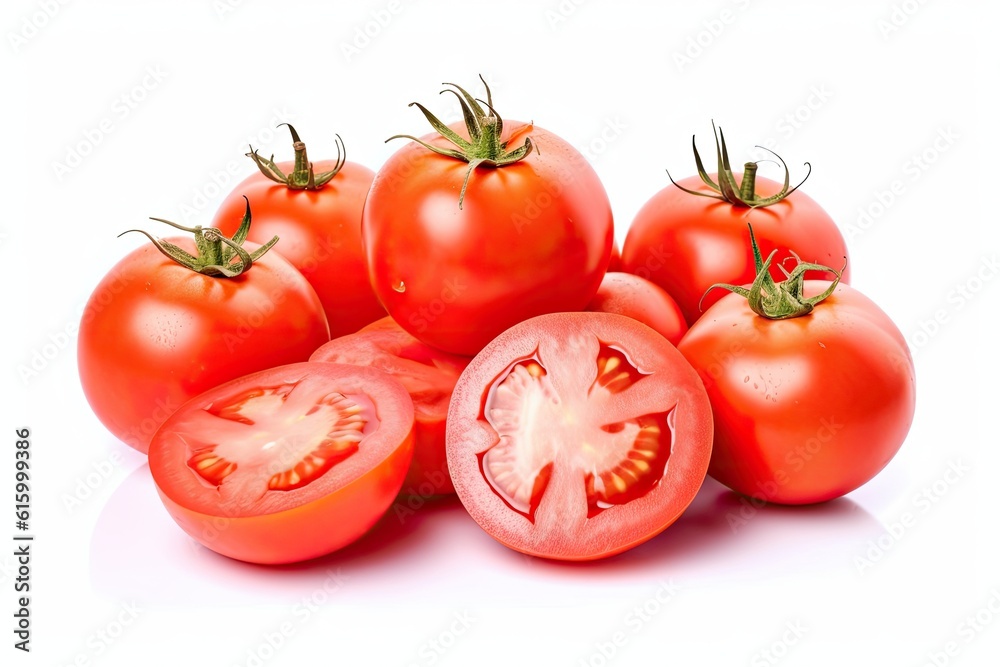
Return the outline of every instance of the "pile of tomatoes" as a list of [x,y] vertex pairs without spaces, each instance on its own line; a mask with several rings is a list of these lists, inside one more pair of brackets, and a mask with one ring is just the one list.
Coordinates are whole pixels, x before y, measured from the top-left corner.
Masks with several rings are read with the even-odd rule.
[[638,212],[619,254],[607,194],[585,157],[557,135],[529,123],[503,121],[486,87],[486,100],[446,83],[462,108],[463,122],[446,125],[416,102],[435,132],[406,142],[377,172],[347,161],[338,137],[338,157],[314,163],[292,127],[294,162],[279,163],[250,152],[260,171],[236,186],[209,227],[178,228],[187,235],[150,239],[111,270],[88,301],[78,337],[82,388],[96,415],[117,438],[148,455],[153,479],[168,512],[188,534],[215,552],[255,563],[284,563],[314,558],[348,545],[369,530],[399,497],[457,494],[473,519],[500,543],[527,554],[579,561],[614,555],[648,540],[674,522],[690,504],[708,473],[740,494],[773,503],[808,504],[840,497],[870,480],[900,448],[913,418],[914,368],[904,338],[883,311],[851,286],[845,242],[832,219],[797,187],[757,177],[755,162],[735,177],[721,130],[715,133],[718,171],[708,174],[695,147],[697,175],[666,186]]

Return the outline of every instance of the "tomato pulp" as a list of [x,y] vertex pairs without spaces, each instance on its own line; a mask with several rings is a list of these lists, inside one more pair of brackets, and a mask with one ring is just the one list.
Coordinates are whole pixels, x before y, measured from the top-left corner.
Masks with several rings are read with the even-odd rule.
[[456,386],[448,416],[447,439],[448,462],[459,498],[480,526],[502,544],[527,554],[563,560],[588,560],[614,555],[648,540],[674,522],[694,498],[705,477],[711,452],[712,422],[708,399],[696,373],[673,346],[649,327],[624,316],[605,313],[558,313],[540,316],[514,326],[485,347],[463,373]]

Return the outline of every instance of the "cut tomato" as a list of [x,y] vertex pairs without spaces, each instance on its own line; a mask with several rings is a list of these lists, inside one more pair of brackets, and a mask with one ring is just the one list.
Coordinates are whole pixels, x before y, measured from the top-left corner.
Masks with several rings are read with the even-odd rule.
[[185,403],[154,435],[149,452],[150,471],[169,513],[190,536],[212,550],[232,558],[257,563],[288,563],[325,555],[354,541],[375,524],[399,492],[412,456],[413,408],[406,391],[397,381],[377,369],[327,363],[298,363],[252,374],[217,387]]
[[415,418],[414,435],[415,444],[413,461],[403,485],[403,493],[422,497],[455,493],[447,467],[445,452],[445,424],[449,404],[456,381],[471,358],[446,353],[424,344],[405,331],[389,316],[370,324],[358,333],[338,338],[323,345],[311,356],[310,361],[339,363],[375,367],[393,376],[405,387],[413,401]]
[[565,560],[588,560],[614,555],[650,539],[675,521],[692,501],[705,478],[711,452],[712,418],[707,395],[696,373],[673,346],[652,329],[625,316],[606,313],[558,313],[531,318],[500,335],[472,361],[456,385],[448,417],[447,456],[456,491],[471,516],[500,543],[527,554]]

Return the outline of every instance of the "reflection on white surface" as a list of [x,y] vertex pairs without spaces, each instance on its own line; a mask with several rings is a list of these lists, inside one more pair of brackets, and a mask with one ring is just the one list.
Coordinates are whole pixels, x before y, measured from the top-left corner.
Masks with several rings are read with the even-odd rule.
[[160,503],[146,464],[132,473],[111,496],[96,524],[91,547],[91,571],[94,588],[104,596],[141,600],[152,606],[188,605],[196,598],[199,605],[290,604],[307,599],[334,579],[346,582],[330,595],[329,602],[387,606],[433,599],[458,606],[475,603],[523,603],[526,589],[532,591],[532,600],[564,605],[620,598],[624,590],[644,591],[664,577],[689,585],[774,578],[795,571],[821,576],[854,572],[854,559],[865,543],[883,533],[883,525],[850,498],[812,507],[758,507],[709,479],[690,508],[674,525],[646,544],[611,559],[587,563],[568,564],[527,557],[499,545],[474,523],[455,497],[430,503],[411,513],[389,513],[364,539],[334,554],[302,564],[271,567],[247,564],[220,556],[194,542],[176,526]]

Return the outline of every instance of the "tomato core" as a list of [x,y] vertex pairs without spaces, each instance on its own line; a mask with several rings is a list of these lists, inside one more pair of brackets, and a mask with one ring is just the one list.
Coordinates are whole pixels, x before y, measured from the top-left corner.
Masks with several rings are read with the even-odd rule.
[[481,416],[498,435],[497,444],[478,455],[480,471],[491,489],[512,509],[534,523],[536,511],[550,484],[556,466],[570,470],[569,482],[585,487],[589,519],[616,505],[622,505],[643,496],[656,487],[664,476],[673,437],[673,409],[613,423],[603,423],[587,405],[590,400],[604,401],[641,381],[648,375],[635,366],[621,349],[613,344],[601,342],[593,378],[586,393],[560,391],[536,353],[513,363],[495,380],[486,393]]
[[301,488],[320,478],[336,465],[358,452],[361,441],[379,426],[370,399],[362,395],[347,395],[334,391],[315,399],[307,391],[295,392],[300,381],[246,391],[221,401],[216,401],[193,413],[175,427],[178,435],[186,445],[186,464],[204,484],[217,488],[223,499],[254,502],[267,491],[289,491]]

